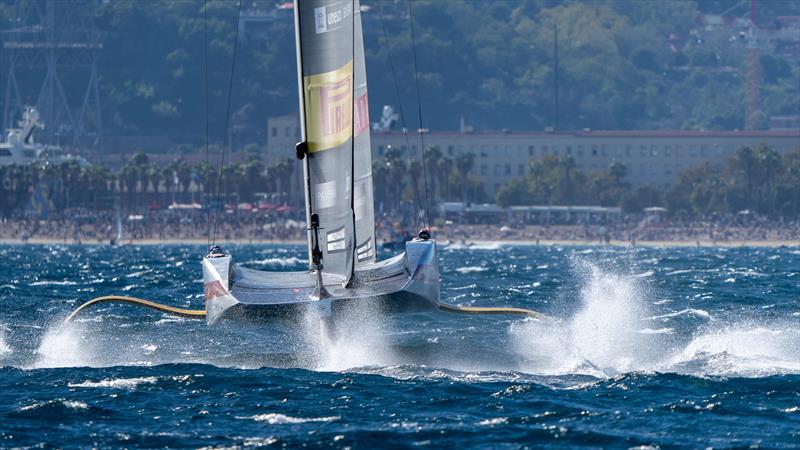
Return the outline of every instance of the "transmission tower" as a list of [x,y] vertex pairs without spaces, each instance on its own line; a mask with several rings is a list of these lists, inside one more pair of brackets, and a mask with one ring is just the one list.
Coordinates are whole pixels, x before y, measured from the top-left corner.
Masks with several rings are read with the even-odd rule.
[[746,56],[747,75],[746,76],[746,119],[745,128],[748,130],[755,130],[758,126],[760,112],[759,107],[760,67],[760,48],[757,33],[757,0],[751,0],[750,7],[750,13],[749,34],[747,43]]
[[16,0],[13,28],[2,32],[4,65],[7,69],[3,116],[3,128],[11,128],[26,106],[36,105],[46,129],[37,135],[39,142],[69,147],[82,151],[102,151],[103,137],[97,66],[98,53],[103,47],[103,35],[95,30],[90,18],[98,0]]

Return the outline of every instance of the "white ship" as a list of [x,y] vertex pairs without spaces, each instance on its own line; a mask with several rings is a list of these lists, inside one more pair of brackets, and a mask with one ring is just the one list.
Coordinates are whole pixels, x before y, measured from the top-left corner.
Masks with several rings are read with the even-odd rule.
[[0,167],[10,165],[26,166],[35,163],[48,163],[57,165],[69,161],[76,161],[82,166],[90,165],[84,158],[75,155],[65,154],[61,147],[36,143],[34,137],[34,130],[43,129],[44,125],[40,120],[39,111],[34,107],[27,106],[24,111],[22,119],[19,123],[19,128],[11,128],[7,130],[5,142],[0,143]]

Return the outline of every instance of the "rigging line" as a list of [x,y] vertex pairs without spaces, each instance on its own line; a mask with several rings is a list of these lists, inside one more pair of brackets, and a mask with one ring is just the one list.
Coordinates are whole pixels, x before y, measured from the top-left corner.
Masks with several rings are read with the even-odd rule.
[[[205,166],[203,175],[204,177],[203,183],[206,203],[210,201],[208,193],[210,181],[209,129],[209,94],[208,71],[208,28],[207,5],[207,0],[204,0],[203,5],[204,27],[204,81],[205,103]],[[209,246],[211,241],[211,210],[210,205],[207,205],[207,246]]]
[[355,209],[355,123],[354,121],[355,117],[356,87],[355,80],[356,76],[355,45],[355,10],[356,0],[352,0],[351,5],[351,20],[352,24],[351,35],[351,53],[352,57],[351,88],[351,154],[350,195],[351,199],[350,206],[352,215],[353,229],[353,236],[352,263],[349,278],[346,284],[349,284],[354,279],[356,263],[358,259],[357,247],[358,243],[357,228],[356,223],[357,219]]
[[[232,55],[229,82],[225,121],[225,125],[223,137],[223,144],[217,184],[216,201],[217,205],[219,205],[220,196],[223,189],[223,172],[225,164],[225,156],[227,148],[228,134],[230,126],[230,116],[232,97],[233,83],[234,79],[236,58],[238,50],[239,34],[239,28],[241,12],[241,0],[237,1],[237,12],[235,29],[233,53]],[[217,208],[217,213],[214,218],[214,222],[212,238],[212,244],[215,243],[219,220],[219,211]]]
[[379,15],[383,36],[387,51],[389,65],[395,90],[396,100],[398,104],[402,129],[406,143],[407,154],[409,163],[409,168],[415,188],[413,192],[416,204],[421,212],[423,207],[417,187],[418,183],[417,177],[415,172],[410,170],[413,162],[411,154],[411,148],[400,91],[398,83],[390,45],[382,11],[381,1],[377,1]]
[[413,16],[411,4],[411,0],[407,0],[412,46],[412,51],[414,66],[414,74],[416,85],[416,91],[418,103],[419,130],[422,166],[423,170],[423,183],[425,191],[425,216],[427,224],[427,228],[430,228],[430,219],[429,198],[427,172],[427,163],[425,157],[424,133],[421,100],[416,49]]

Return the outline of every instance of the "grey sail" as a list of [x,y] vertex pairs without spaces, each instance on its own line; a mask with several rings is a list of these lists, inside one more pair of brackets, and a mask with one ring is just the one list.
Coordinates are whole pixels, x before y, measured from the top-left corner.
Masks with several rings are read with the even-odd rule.
[[[326,274],[348,279],[353,272],[355,239],[354,212],[352,199],[353,183],[353,73],[355,48],[352,0],[304,0],[296,2],[299,47],[298,54],[301,79],[302,137],[306,145],[307,212],[319,215],[319,244]],[[309,247],[313,242],[309,236]]]
[[355,129],[354,148],[354,171],[355,175],[354,192],[354,200],[356,248],[356,267],[376,261],[373,188],[371,150],[367,84],[361,15],[359,0],[355,0],[355,53],[354,57],[355,71],[355,91],[354,114]]
[[404,253],[376,262],[376,252],[367,87],[359,0],[295,0],[295,21],[298,56],[299,93],[301,113],[301,139],[297,153],[303,160],[307,218],[309,225],[309,270],[289,272],[268,272],[243,267],[215,246],[202,262],[206,304],[206,320],[210,325],[224,319],[238,320],[242,318],[280,321],[307,317],[308,311],[317,311],[320,318],[331,321],[354,304],[374,304],[387,313],[426,311],[439,308],[439,275],[435,241],[423,235],[406,243]]

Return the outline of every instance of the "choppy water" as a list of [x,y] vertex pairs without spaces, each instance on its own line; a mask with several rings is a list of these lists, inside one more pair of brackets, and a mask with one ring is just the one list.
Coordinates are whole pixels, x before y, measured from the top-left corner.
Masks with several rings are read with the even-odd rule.
[[[513,448],[522,447],[733,447],[800,448],[800,252],[796,249],[632,249],[533,247],[493,247],[442,250],[443,299],[459,304],[528,306],[556,317],[555,322],[544,322],[501,316],[423,315],[386,318],[374,311],[353,311],[341,337],[331,343],[312,320],[294,330],[248,325],[208,327],[202,322],[176,319],[126,306],[106,305],[68,327],[59,322],[84,300],[108,293],[135,295],[185,307],[201,308],[200,247],[132,247],[0,246],[0,447],[36,446],[217,447],[243,446],[382,447],[392,446]],[[281,270],[302,269],[304,252],[300,247],[244,246],[227,248],[237,259],[257,268]]]

